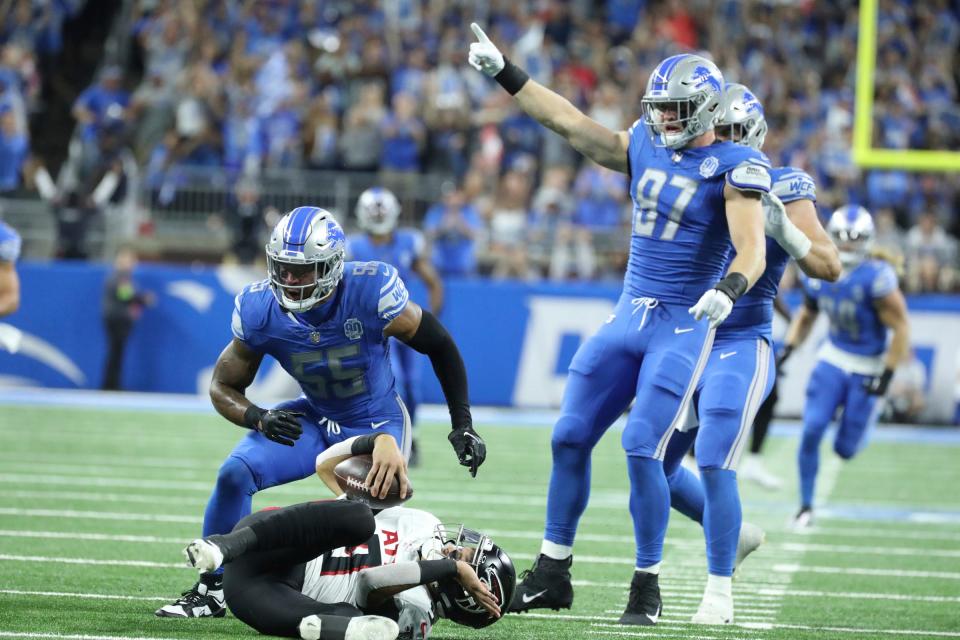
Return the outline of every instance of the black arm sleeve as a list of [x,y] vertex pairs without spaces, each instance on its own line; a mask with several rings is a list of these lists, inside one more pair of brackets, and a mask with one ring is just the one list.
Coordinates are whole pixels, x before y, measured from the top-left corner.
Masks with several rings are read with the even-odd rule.
[[804,291],[804,296],[803,303],[806,308],[814,312],[818,311],[818,303],[816,299],[808,295]]
[[454,429],[464,428],[472,426],[465,366],[455,342],[439,321],[428,310],[423,310],[421,322],[415,335],[406,343],[413,349],[428,356],[439,381],[446,400]]

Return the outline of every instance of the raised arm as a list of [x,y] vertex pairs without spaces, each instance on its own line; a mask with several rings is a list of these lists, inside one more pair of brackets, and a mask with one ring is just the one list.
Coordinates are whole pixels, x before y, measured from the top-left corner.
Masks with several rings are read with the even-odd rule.
[[472,66],[493,78],[516,99],[517,103],[528,115],[566,139],[576,150],[599,164],[614,170],[625,173],[629,170],[627,156],[629,137],[627,131],[613,131],[594,121],[572,104],[569,100],[529,78],[527,74],[503,55],[476,23],[472,23],[471,28],[478,41],[470,45],[469,61]]

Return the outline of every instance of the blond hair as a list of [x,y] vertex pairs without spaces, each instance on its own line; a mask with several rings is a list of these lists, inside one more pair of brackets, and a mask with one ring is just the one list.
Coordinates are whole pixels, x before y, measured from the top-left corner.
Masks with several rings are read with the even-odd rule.
[[870,258],[882,260],[886,262],[892,266],[898,276],[902,277],[904,272],[904,257],[897,249],[885,246],[877,245],[870,249],[868,254]]

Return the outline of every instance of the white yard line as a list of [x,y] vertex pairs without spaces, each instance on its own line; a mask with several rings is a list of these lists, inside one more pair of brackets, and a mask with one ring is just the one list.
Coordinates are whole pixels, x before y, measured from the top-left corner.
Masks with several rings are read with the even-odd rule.
[[[864,635],[897,635],[916,636],[928,638],[939,637],[953,638],[960,637],[960,631],[941,631],[910,629],[885,629],[800,625],[756,622],[749,622],[739,623],[735,622],[729,627],[765,631],[780,629],[785,629],[816,633],[830,632],[839,633],[850,633]],[[598,631],[588,630],[587,633],[592,633],[630,637],[645,637],[651,633],[640,631],[635,631],[617,624],[603,623],[594,623],[591,627],[622,629],[622,631],[610,631],[605,633]],[[689,628],[697,625],[684,625]],[[711,627],[712,630],[721,628]],[[658,627],[666,626],[658,624]]]
[[[881,600],[936,603],[960,603],[960,597],[950,596],[931,596],[888,593],[855,592],[837,591],[796,590],[792,589],[787,592],[790,597],[842,598],[864,600]],[[768,590],[760,589],[758,593],[763,594]]]
[[145,543],[167,543],[183,545],[190,541],[183,538],[136,535],[90,533],[80,533],[32,530],[12,530],[0,529],[0,537],[31,538],[99,541]]
[[148,561],[130,560],[105,560],[85,558],[57,557],[24,555],[0,554],[0,561],[42,562],[47,563],[53,563],[108,566],[121,566],[155,568],[189,568],[185,563],[164,563]]
[[814,566],[798,564],[776,564],[771,568],[776,572],[793,574],[802,572],[826,574],[857,575],[866,575],[890,577],[919,578],[931,578],[951,580],[960,580],[960,572],[920,571],[916,570],[882,569],[823,566]]
[[71,592],[35,591],[11,589],[0,589],[0,594],[7,595],[37,596],[44,597],[63,597],[87,599],[108,600],[151,601],[168,601],[171,596],[135,596],[110,594]]
[[70,518],[108,520],[144,521],[201,524],[203,518],[199,516],[172,515],[168,514],[134,513],[45,509],[13,508],[1,507],[0,515],[31,517]]
[[22,632],[4,631],[0,630],[0,637],[17,638],[42,638],[62,640],[178,640],[175,638],[155,638],[138,636],[110,635],[61,634],[59,633],[35,632]]

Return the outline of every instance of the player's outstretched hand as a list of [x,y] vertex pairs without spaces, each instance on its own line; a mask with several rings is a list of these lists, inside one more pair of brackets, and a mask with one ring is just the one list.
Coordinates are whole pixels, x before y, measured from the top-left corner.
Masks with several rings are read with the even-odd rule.
[[505,66],[504,57],[497,47],[493,44],[479,25],[475,22],[470,25],[472,30],[478,41],[470,44],[468,59],[469,64],[478,70],[491,77],[496,76]]
[[501,615],[501,610],[496,598],[486,585],[480,580],[472,567],[466,562],[459,560],[457,562],[457,580],[460,584],[473,598],[478,603],[494,617],[498,619]]
[[262,434],[272,441],[288,446],[293,446],[302,433],[302,427],[298,419],[306,414],[300,412],[271,409],[261,415],[258,429]]
[[718,326],[725,320],[732,310],[734,302],[727,294],[715,288],[704,293],[696,304],[687,311],[698,321],[705,317],[709,320],[710,328],[714,329]]
[[391,487],[394,476],[398,477],[401,499],[406,499],[409,481],[407,475],[407,467],[406,462],[395,440],[392,436],[385,434],[376,438],[372,455],[373,464],[366,480],[366,484],[370,489],[371,495],[375,498],[386,498]]
[[476,477],[478,467],[485,461],[486,449],[484,441],[471,426],[468,426],[452,430],[448,437],[457,455],[460,464],[469,468],[472,477]]

